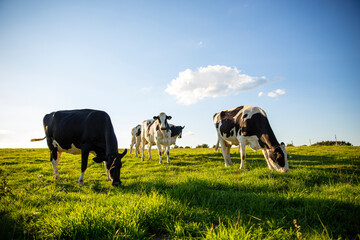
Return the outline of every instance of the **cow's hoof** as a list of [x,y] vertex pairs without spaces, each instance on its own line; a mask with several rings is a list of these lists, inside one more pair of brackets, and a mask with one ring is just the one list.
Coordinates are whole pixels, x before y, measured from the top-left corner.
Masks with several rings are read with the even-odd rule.
[[82,186],[84,185],[84,181],[78,181],[78,183],[81,187]]
[[112,186],[116,187],[120,187],[121,186],[121,182],[114,182],[113,181]]

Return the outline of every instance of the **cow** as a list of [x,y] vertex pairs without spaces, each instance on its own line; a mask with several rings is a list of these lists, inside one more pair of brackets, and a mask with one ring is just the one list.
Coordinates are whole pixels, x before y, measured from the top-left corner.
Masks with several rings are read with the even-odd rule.
[[151,160],[151,145],[157,145],[159,156],[159,163],[162,164],[161,147],[164,146],[167,157],[167,163],[170,163],[169,157],[169,153],[171,141],[171,132],[170,127],[167,121],[172,119],[172,117],[166,115],[163,111],[158,115],[153,117],[153,119],[143,121],[142,126],[141,141],[142,161],[144,161],[144,152],[145,144],[149,145],[148,146],[149,160]]
[[218,144],[220,143],[222,152],[225,162],[225,166],[232,165],[232,162],[230,156],[230,151],[231,145],[239,145],[240,150],[241,162],[240,169],[244,169],[244,163],[246,158],[245,147],[247,144],[254,150],[262,149],[263,154],[268,165],[269,169],[281,172],[289,172],[289,167],[287,159],[287,153],[283,143],[279,144],[270,126],[266,113],[261,108],[252,106],[242,106],[229,110],[224,110],[214,114],[213,119],[218,136]]
[[169,145],[175,145],[176,143],[176,139],[178,138],[182,138],[182,131],[185,127],[186,126],[181,127],[183,126],[176,126],[172,124],[169,124],[169,125],[171,132],[171,144]]
[[[186,126],[180,127],[182,126],[176,126],[172,124],[169,124],[171,132],[171,141],[170,145],[175,145],[176,143],[177,138],[182,138],[182,131],[185,127]],[[162,155],[165,151],[165,149],[162,149]]]
[[139,156],[136,154],[140,153],[139,147],[141,142],[141,125],[137,125],[136,127],[132,128],[131,133],[131,137],[130,151],[130,155],[134,146],[135,146],[135,157]]
[[[170,145],[175,145],[176,143],[176,139],[178,138],[182,138],[182,131],[185,127],[186,126],[180,127],[182,126],[176,126],[172,124],[169,124],[169,125],[171,132],[171,141]],[[148,120],[146,120],[148,124],[147,125],[151,124],[154,120],[152,119]],[[161,153],[163,154],[165,151],[165,149],[162,149]],[[141,143],[139,143],[139,144],[141,148]],[[151,151],[151,147],[150,145],[150,149]],[[140,128],[141,130],[141,127]],[[137,142],[137,139],[136,140]]]
[[52,163],[55,179],[59,179],[58,164],[62,152],[74,154],[81,154],[81,174],[78,181],[80,185],[84,185],[84,173],[87,168],[89,153],[95,154],[94,161],[98,163],[104,162],[108,179],[112,181],[112,186],[117,186],[121,185],[120,176],[120,172],[122,165],[121,159],[127,154],[127,148],[119,155],[117,139],[109,115],[103,111],[87,109],[81,110],[66,110],[53,112],[44,116],[43,123],[46,137],[39,139],[33,139],[30,141],[38,141],[46,139],[48,147],[50,151],[50,160]]

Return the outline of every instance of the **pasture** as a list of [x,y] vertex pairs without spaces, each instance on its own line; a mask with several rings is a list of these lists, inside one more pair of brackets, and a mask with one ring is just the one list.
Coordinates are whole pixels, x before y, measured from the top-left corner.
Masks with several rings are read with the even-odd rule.
[[290,173],[284,174],[268,170],[267,165],[261,152],[247,149],[247,159],[244,172],[239,169],[240,158],[238,149],[232,149],[230,153],[235,166],[225,168],[221,152],[214,152],[214,149],[171,149],[170,156],[171,164],[159,165],[157,152],[153,150],[153,161],[142,161],[129,153],[125,156],[121,175],[122,187],[115,188],[107,181],[103,164],[97,164],[90,159],[85,175],[85,185],[80,187],[77,183],[80,173],[81,160],[79,155],[63,154],[59,165],[60,181],[54,181],[48,149],[0,149],[0,239],[7,239],[188,239],[360,239],[360,147],[334,146],[330,147],[288,147]]

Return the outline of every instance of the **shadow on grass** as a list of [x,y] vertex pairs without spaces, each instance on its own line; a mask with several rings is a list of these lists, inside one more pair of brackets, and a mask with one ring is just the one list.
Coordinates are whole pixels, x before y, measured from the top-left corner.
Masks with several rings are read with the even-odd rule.
[[26,239],[27,232],[23,229],[25,229],[23,225],[11,217],[11,215],[9,212],[5,212],[1,211],[0,214],[0,239]]
[[[191,208],[204,209],[209,212],[208,218],[215,225],[219,223],[219,219],[232,219],[235,224],[239,219],[245,222],[253,221],[264,228],[275,229],[283,228],[287,229],[295,228],[292,220],[296,219],[303,233],[310,235],[316,232],[320,235],[330,238],[348,238],[353,239],[357,237],[360,231],[359,205],[354,204],[329,198],[325,199],[315,194],[310,197],[304,192],[300,194],[292,194],[292,189],[287,186],[290,181],[298,179],[302,185],[309,189],[313,187],[329,186],[333,183],[341,183],[345,178],[345,183],[350,184],[353,178],[358,181],[359,170],[360,166],[359,161],[354,160],[340,159],[336,156],[332,157],[316,155],[311,156],[298,154],[292,154],[289,160],[290,169],[295,170],[294,174],[279,174],[272,172],[259,176],[260,179],[270,177],[282,185],[270,188],[265,185],[261,186],[255,185],[238,185],[206,181],[193,178],[189,178],[179,183],[169,183],[164,180],[149,181],[136,184],[124,185],[120,191],[149,193],[155,191],[181,202]],[[219,164],[224,162],[221,152],[214,153],[174,154],[172,161],[172,166],[193,166],[214,163]],[[266,163],[261,153],[256,152],[247,155],[246,165],[251,172],[255,168],[266,168]],[[233,151],[231,157],[235,166],[240,162],[239,152]],[[289,192],[289,197],[285,194],[278,194]]]
[[252,221],[268,230],[273,230],[281,228],[294,228],[293,220],[296,219],[304,232],[309,234],[314,231],[321,233],[328,232],[328,237],[355,238],[360,230],[360,220],[358,216],[360,209],[359,205],[354,205],[330,199],[325,200],[308,197],[295,197],[289,198],[281,197],[267,187],[253,187],[250,189],[245,187],[241,187],[195,179],[188,179],[187,181],[176,184],[170,184],[164,181],[159,181],[143,183],[142,186],[135,184],[123,186],[120,191],[141,192],[149,194],[154,191],[164,195],[169,196],[173,199],[181,202],[188,207],[207,210],[209,215],[206,217],[215,225],[219,224],[219,219],[228,219],[232,220],[234,224],[240,220],[244,222]]

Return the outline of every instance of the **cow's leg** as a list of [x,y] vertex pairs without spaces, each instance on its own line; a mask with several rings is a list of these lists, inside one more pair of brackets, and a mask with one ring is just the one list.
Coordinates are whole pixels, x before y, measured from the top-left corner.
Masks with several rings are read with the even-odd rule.
[[162,155],[161,157],[162,153],[162,149],[160,144],[159,141],[157,141],[157,145],[159,157],[159,164],[160,164],[164,163],[162,161]]
[[232,160],[231,162],[230,151],[231,145],[227,144],[223,139],[220,139],[220,142],[222,154],[224,158],[225,164],[226,167],[232,165],[233,165]]
[[132,141],[130,145],[130,155],[132,153],[132,149],[134,145]]
[[83,148],[81,154],[82,161],[81,170],[81,174],[79,178],[78,182],[80,185],[84,185],[84,173],[87,168],[89,152],[88,150]]
[[244,169],[243,170],[245,169],[244,165],[246,158],[246,154],[245,145],[244,143],[240,143],[239,146],[240,150],[240,154],[241,160],[240,169]]
[[225,149],[226,147],[223,139],[221,139],[220,141],[219,139],[221,150],[221,152],[223,156],[225,164],[225,166],[228,166],[227,161],[227,157],[225,151]]
[[[132,152],[132,150],[134,146],[136,143],[136,139],[133,137],[132,136],[130,147],[130,155]],[[136,150],[135,148],[135,152],[136,154]]]
[[138,154],[140,154],[139,146],[135,146],[135,157],[138,157]]
[[151,151],[152,144],[150,142],[148,145],[148,150],[149,160],[152,160]]
[[138,153],[140,153],[139,148],[139,144],[137,141],[135,144],[135,150],[134,148],[135,153],[135,157],[138,157]]
[[141,155],[141,160],[144,161],[144,154],[145,142],[143,138],[142,138],[141,142],[142,140],[141,145],[141,151],[142,157]]
[[170,164],[170,158],[169,160],[170,150],[170,141],[165,149],[164,149],[166,153],[167,157],[167,163]]
[[240,155],[241,160],[240,169],[245,169],[244,164],[246,159],[246,155],[245,146],[246,148],[245,140],[243,136],[240,136],[238,139],[239,143]]
[[135,155],[137,158],[138,154],[141,154],[140,149],[142,146],[141,139],[137,139],[136,141],[136,145],[135,145],[137,153],[135,151]]
[[111,181],[110,171],[108,170],[106,164],[107,166],[106,161],[102,162],[104,163],[105,171],[106,169],[107,179],[109,181]]
[[58,170],[58,165],[61,154],[61,153],[57,151],[57,148],[55,148],[51,150],[51,160],[54,173],[54,178],[56,179],[60,179],[59,173]]
[[268,152],[266,149],[262,149],[263,154],[267,163],[269,169],[272,170],[273,168],[270,162]]

